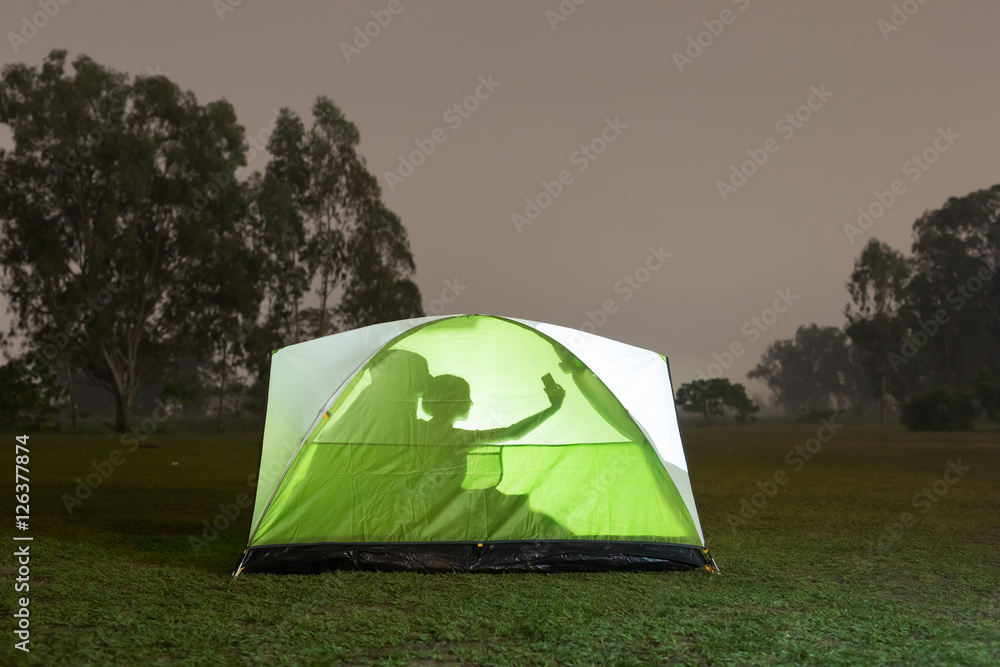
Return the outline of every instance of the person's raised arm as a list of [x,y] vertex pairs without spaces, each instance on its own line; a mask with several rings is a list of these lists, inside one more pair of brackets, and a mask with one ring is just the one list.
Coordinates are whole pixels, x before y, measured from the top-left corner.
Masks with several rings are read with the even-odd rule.
[[550,403],[549,407],[514,424],[507,427],[479,431],[477,439],[481,444],[490,444],[519,439],[539,426],[559,410],[565,398],[565,389],[556,383],[550,374],[546,374],[542,379]]

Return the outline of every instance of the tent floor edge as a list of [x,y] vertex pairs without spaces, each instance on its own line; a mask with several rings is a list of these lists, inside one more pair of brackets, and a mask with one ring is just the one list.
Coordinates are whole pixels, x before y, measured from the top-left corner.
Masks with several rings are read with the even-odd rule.
[[526,572],[552,573],[565,572],[658,571],[710,569],[714,563],[705,547],[662,543],[607,541],[555,540],[541,541],[386,543],[325,543],[250,547],[241,571],[265,573],[310,574],[343,570],[493,573]]

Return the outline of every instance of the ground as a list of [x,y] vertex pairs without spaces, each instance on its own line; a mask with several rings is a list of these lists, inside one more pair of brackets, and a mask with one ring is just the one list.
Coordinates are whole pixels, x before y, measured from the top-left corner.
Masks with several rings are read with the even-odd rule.
[[[1000,431],[985,426],[971,433],[909,434],[896,425],[849,424],[819,430],[819,425],[762,423],[745,426],[685,427],[684,438],[705,535],[723,575],[701,571],[646,574],[482,575],[347,572],[314,576],[245,575],[236,581],[229,576],[246,543],[251,509],[238,506],[259,460],[259,437],[251,434],[212,436],[157,431],[135,452],[116,435],[34,435],[30,438],[30,529],[15,532],[12,517],[1,530],[4,615],[10,620],[21,596],[30,595],[30,654],[16,650],[11,632],[0,646],[0,664],[135,664],[262,665],[339,664],[450,665],[731,664],[785,665],[930,664],[994,665],[1000,662]],[[14,533],[30,536],[30,592],[15,593]],[[76,486],[89,474],[100,485],[76,504]],[[203,521],[224,526],[216,538]],[[8,437],[13,469],[14,436]]]

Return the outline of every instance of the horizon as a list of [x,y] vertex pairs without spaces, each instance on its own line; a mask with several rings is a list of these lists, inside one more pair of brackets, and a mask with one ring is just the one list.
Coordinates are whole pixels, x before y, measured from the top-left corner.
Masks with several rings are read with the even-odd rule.
[[[990,40],[1000,7],[982,0],[918,5],[914,13],[897,14],[898,3],[784,3],[782,8],[740,0],[660,6],[555,2],[470,6],[386,1],[363,6],[212,4],[181,6],[139,2],[125,7],[105,0],[61,5],[30,38],[17,39],[40,6],[37,2],[8,2],[0,12],[9,39],[0,63],[37,65],[55,48],[131,75],[157,70],[204,102],[227,98],[250,137],[267,127],[276,109],[287,106],[309,123],[312,101],[327,94],[361,130],[360,152],[408,231],[426,314],[487,313],[577,327],[670,357],[677,387],[733,359],[721,376],[746,385],[749,394],[771,398],[766,386],[746,377],[771,342],[791,338],[800,325],[843,326],[850,266],[873,235],[907,254],[913,220],[948,200],[1000,182],[993,150],[1000,136],[990,112],[998,106],[1000,91],[987,85],[998,48]],[[782,313],[772,308],[776,290],[796,296]],[[265,168],[266,159],[255,153],[243,175]],[[0,146],[12,145],[5,126]]]

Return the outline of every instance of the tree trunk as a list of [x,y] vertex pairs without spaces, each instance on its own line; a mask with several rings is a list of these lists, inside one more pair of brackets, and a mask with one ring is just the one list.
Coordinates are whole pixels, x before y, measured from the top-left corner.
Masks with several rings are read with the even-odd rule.
[[886,390],[886,378],[883,373],[882,380],[882,386],[880,396],[880,423],[884,424],[886,421],[886,409],[887,405]]
[[123,434],[131,429],[131,414],[134,395],[134,391],[116,393],[115,399],[116,401],[116,413],[115,430]]
[[238,384],[234,404],[234,413],[240,424],[241,432],[246,432],[246,426],[243,414],[242,406],[243,394],[245,386],[246,385]]
[[[297,343],[301,341],[301,334],[300,311],[299,305],[301,296],[296,287],[295,294],[293,301],[293,320],[292,325],[293,329],[292,333],[293,343]],[[299,265],[299,257],[298,253],[293,252],[291,258],[293,267]]]
[[141,381],[137,378],[136,363],[134,352],[138,342],[133,340],[132,355],[120,354],[105,347],[102,352],[104,361],[111,376],[112,382],[111,388],[116,399],[116,413],[115,430],[122,433],[129,431],[132,425],[131,416],[135,398],[141,386]]
[[293,343],[297,343],[300,342],[300,323],[299,304],[299,300],[295,298],[293,308]]
[[224,399],[228,368],[227,360],[228,346],[223,344],[222,366],[218,400],[217,425],[217,432],[221,433],[223,429]]
[[318,338],[325,335],[327,306],[329,288],[328,284],[329,276],[329,269],[324,265],[323,272],[320,306]]
[[73,375],[73,371],[71,363],[67,360],[66,364],[67,382],[67,390],[69,394],[71,412],[72,426],[74,430],[78,428],[78,407],[75,398]]

